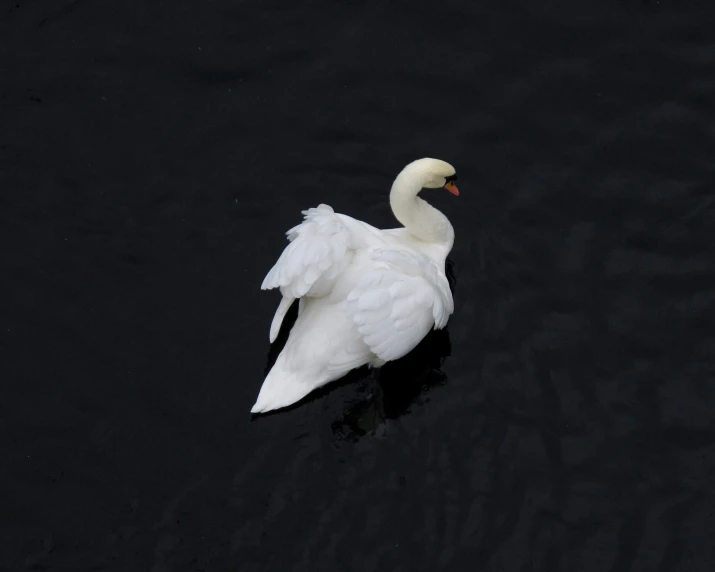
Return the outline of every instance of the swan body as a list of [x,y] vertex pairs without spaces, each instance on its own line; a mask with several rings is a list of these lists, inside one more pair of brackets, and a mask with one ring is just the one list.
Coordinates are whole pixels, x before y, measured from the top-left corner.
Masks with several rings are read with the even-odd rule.
[[299,300],[298,316],[285,345],[263,383],[252,413],[262,413],[292,405],[314,390],[361,366],[378,367],[407,354],[433,329],[444,328],[454,309],[452,296],[445,273],[445,261],[454,241],[454,231],[446,216],[417,196],[422,188],[445,188],[457,196],[455,169],[446,162],[427,158],[411,162],[397,176],[390,192],[390,206],[403,228],[382,230],[343,214],[339,214],[326,204],[303,211],[304,221],[286,233],[290,242],[263,281],[262,290],[278,288],[283,296],[271,324],[269,338],[272,344],[277,337],[285,316],[295,299]]

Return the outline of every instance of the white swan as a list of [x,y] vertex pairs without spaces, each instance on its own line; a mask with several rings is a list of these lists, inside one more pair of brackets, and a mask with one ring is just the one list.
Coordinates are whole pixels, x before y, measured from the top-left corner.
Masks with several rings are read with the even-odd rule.
[[445,188],[457,196],[455,168],[442,160],[424,158],[408,164],[395,179],[390,194],[390,204],[395,217],[405,228],[382,230],[345,215],[335,213],[331,207],[323,204],[303,212],[306,220],[286,233],[290,242],[265,278],[261,289],[279,288],[283,296],[272,322],[269,336],[271,343],[275,341],[286,313],[295,299],[299,299],[299,314],[285,345],[263,383],[252,413],[266,412],[292,405],[317,388],[340,378],[353,369],[365,365],[377,367],[406,355],[425,337],[431,328],[442,329],[454,310],[452,296],[445,273],[445,260],[454,243],[454,230],[446,216],[417,196],[422,188]]

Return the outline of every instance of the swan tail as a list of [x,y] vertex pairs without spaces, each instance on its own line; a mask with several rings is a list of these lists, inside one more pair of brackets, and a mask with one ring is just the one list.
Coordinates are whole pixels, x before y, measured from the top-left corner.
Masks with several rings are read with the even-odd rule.
[[312,383],[300,373],[294,372],[284,366],[284,361],[281,355],[265,379],[251,413],[264,413],[293,405],[302,399],[316,388],[317,383]]
[[277,309],[271,324],[269,336],[270,343],[274,343],[277,338],[281,328],[282,323],[295,298],[288,296],[284,296],[281,301]]

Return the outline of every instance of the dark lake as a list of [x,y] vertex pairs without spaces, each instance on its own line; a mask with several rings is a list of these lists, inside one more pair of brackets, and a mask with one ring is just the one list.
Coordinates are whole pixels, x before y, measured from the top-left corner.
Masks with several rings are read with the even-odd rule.
[[[0,9],[0,571],[245,572],[692,572],[715,570],[715,5],[706,1],[374,2],[11,0]],[[405,164],[424,155],[447,160],[458,169],[461,197],[432,193],[429,200],[450,218],[457,236],[450,258],[456,308],[446,331],[429,336],[413,354],[372,374],[360,369],[285,412],[253,418],[249,415],[271,358],[267,332],[280,296],[259,286],[286,244],[284,232],[302,220],[300,210],[322,203],[381,228],[396,226],[388,205],[389,186]]]

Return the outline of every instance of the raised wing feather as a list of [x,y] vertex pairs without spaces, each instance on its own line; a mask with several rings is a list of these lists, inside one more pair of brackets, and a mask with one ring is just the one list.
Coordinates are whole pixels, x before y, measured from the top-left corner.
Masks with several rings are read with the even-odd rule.
[[375,266],[364,275],[348,295],[344,308],[356,325],[364,341],[379,358],[388,361],[397,359],[407,354],[421,341],[431,328],[442,329],[453,311],[453,300],[446,278],[432,261],[419,253],[398,249],[377,249],[371,254]]
[[351,261],[353,254],[351,233],[345,224],[329,205],[321,204],[316,208],[312,208],[302,212],[305,216],[304,222],[291,229],[286,233],[290,242],[264,280],[261,288],[265,290],[279,287],[284,296],[300,298],[306,295],[320,296],[328,293],[334,280]]

